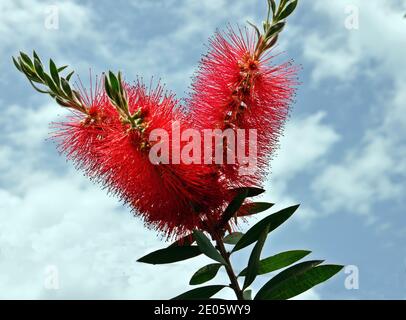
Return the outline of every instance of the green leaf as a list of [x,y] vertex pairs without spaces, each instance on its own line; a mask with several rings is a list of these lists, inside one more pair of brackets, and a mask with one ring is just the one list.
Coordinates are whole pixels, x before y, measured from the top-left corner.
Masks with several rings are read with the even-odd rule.
[[268,40],[266,48],[268,49],[275,45],[278,39],[278,35],[274,35],[273,37],[267,38],[270,40]]
[[246,189],[240,189],[238,193],[232,200],[224,211],[223,216],[226,217],[231,218],[238,210],[241,206],[248,195],[248,190]]
[[26,75],[29,80],[34,80],[35,74],[35,70],[29,65],[25,62],[23,61],[21,57],[18,57],[17,59],[19,63],[20,67],[21,68],[23,73]]
[[287,220],[297,209],[300,205],[296,205],[281,210],[271,215],[266,217],[257,223],[247,231],[244,235],[238,242],[235,246],[232,251],[233,252],[237,251],[257,241],[263,230],[269,226],[268,232],[271,232]]
[[61,83],[63,91],[65,92],[68,97],[72,99],[73,98],[73,94],[69,84],[68,81],[63,78],[61,78]]
[[75,100],[80,103],[82,102],[82,100],[81,96],[79,92],[75,90],[72,90],[73,95],[74,99]]
[[74,73],[74,71],[70,72],[66,77],[66,79],[69,83],[70,79]]
[[22,72],[22,70],[19,64],[15,58],[13,56],[12,58],[13,62],[16,68],[21,72]]
[[107,76],[105,76],[104,79],[104,84],[106,93],[110,99],[110,101],[113,97],[112,98],[112,93],[110,87],[111,85],[110,84]]
[[49,95],[53,96],[58,104],[64,107],[68,107],[70,106],[69,103],[68,103],[60,98],[59,97],[55,97],[55,96],[51,94]]
[[34,67],[32,62],[29,56],[26,54],[22,52],[20,52],[20,55],[23,62],[27,65],[33,70],[33,66]]
[[246,300],[252,300],[252,290],[248,289],[250,290],[245,290],[243,293],[243,298]]
[[241,193],[246,191],[247,193],[247,197],[252,197],[257,196],[265,192],[265,190],[261,188],[253,187],[242,187],[240,188],[236,188],[232,190],[236,192],[237,193]]
[[115,75],[110,71],[109,71],[108,75],[105,75],[105,89],[107,94],[114,105],[120,107],[119,84],[117,79]]
[[260,31],[257,26],[249,21],[247,21],[248,24],[252,27],[253,27],[256,32],[257,37],[260,38],[261,34]]
[[285,19],[286,18],[290,15],[291,15],[294,10],[295,10],[298,3],[298,0],[295,0],[289,4],[283,12],[282,10],[282,12],[278,18],[281,20]]
[[40,60],[36,57],[34,59],[34,68],[38,76],[44,81],[45,81],[44,70],[43,71],[43,66]]
[[226,263],[224,259],[211,242],[204,234],[204,233],[198,230],[194,230],[193,233],[194,238],[196,241],[198,246],[203,254],[204,254],[208,257],[225,265]]
[[275,276],[264,285],[258,292],[254,299],[262,299],[266,296],[268,291],[274,287],[292,277],[297,276],[307,271],[322,263],[324,260],[311,260],[313,261],[308,261],[297,264],[284,270]]
[[274,205],[273,203],[261,202],[252,202],[254,203],[249,203],[242,205],[239,211],[238,216],[241,217],[259,213],[267,210],[273,206]]
[[176,262],[184,260],[195,257],[201,254],[199,247],[195,246],[178,246],[174,247],[170,247],[158,250],[151,253],[137,260],[139,262],[151,264],[164,264]]
[[240,232],[232,232],[223,238],[223,242],[227,244],[236,244],[241,238],[244,234]]
[[41,61],[38,55],[34,49],[33,51],[33,55],[34,59],[36,59],[40,61],[41,63]]
[[[311,253],[311,251],[303,250],[291,250],[293,251],[288,251],[280,253],[262,260],[260,260],[258,268],[258,275],[266,274],[288,266],[296,262]],[[238,276],[245,276],[247,269],[244,269]]]
[[265,292],[264,291],[259,299],[274,300],[282,300],[289,299],[302,293],[323,282],[327,280],[333,276],[341,270],[344,267],[340,265],[322,265],[310,269],[300,274],[291,277],[282,282],[279,283],[270,288]]
[[217,293],[221,290],[227,286],[221,285],[212,285],[210,286],[206,286],[193,289],[171,299],[172,300],[191,300],[208,299]]
[[51,90],[51,91],[55,93],[59,93],[59,90],[55,83],[54,83],[52,79],[48,74],[44,73],[45,80],[46,84]]
[[109,78],[108,76],[110,86],[113,92],[119,92],[119,83],[117,78],[114,74],[113,72],[109,71]]
[[184,246],[189,246],[193,244],[194,243],[193,234],[191,233],[187,235],[176,241],[172,243],[169,247]]
[[255,279],[258,273],[258,269],[260,260],[260,256],[264,245],[268,234],[268,230],[269,226],[265,228],[264,229],[258,239],[258,240],[251,253],[248,264],[247,269],[247,270],[244,282],[243,289],[247,288]]
[[191,285],[198,285],[206,282],[214,278],[222,264],[216,263],[212,264],[210,264],[203,267],[198,270],[192,277],[189,283]]
[[69,66],[67,65],[63,66],[58,68],[58,72],[61,72]]
[[271,7],[273,13],[275,13],[276,7],[276,5],[275,0],[268,0],[269,4]]
[[234,217],[236,213],[240,208],[247,196],[248,198],[249,194],[255,194],[259,192],[258,188],[254,188],[254,190],[251,189],[253,188],[237,188],[233,190],[236,194],[227,207],[224,211],[222,216],[222,220],[218,226],[220,229],[225,227],[225,226],[230,219]]
[[122,96],[124,93],[124,89],[122,85],[122,74],[120,70],[118,73],[118,79],[117,77],[118,81],[117,79],[119,85],[118,89],[119,89],[120,96]]
[[60,80],[57,67],[56,66],[52,59],[50,59],[49,65],[51,76],[55,84],[59,87],[60,83]]
[[266,35],[267,40],[268,39],[275,34],[281,32],[286,23],[284,22],[279,22],[271,26],[271,27],[268,31]]

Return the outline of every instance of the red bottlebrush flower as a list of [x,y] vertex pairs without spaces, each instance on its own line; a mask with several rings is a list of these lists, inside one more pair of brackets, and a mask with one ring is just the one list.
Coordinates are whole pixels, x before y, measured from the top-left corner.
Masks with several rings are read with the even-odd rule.
[[[258,184],[263,181],[268,163],[269,158],[277,146],[277,141],[289,112],[289,107],[293,100],[295,92],[297,68],[290,62],[275,66],[271,64],[273,57],[268,53],[259,52],[256,43],[255,34],[246,30],[237,32],[230,28],[226,33],[217,32],[215,36],[210,40],[208,53],[201,60],[199,69],[192,85],[192,92],[188,100],[190,115],[198,129],[256,129],[258,138],[257,145],[257,162],[259,170],[251,174],[240,175],[238,170],[241,166],[228,164],[222,166],[222,170],[228,182],[232,185],[243,185]],[[246,132],[245,145],[247,150],[248,142],[248,132]],[[237,144],[242,142],[237,140]]]
[[154,89],[148,89],[139,82],[132,86],[126,85],[130,113],[139,112],[141,129],[131,128],[130,124],[123,122],[115,108],[111,104],[105,93],[99,92],[91,102],[87,116],[80,118],[76,115],[67,122],[58,125],[59,131],[54,135],[60,140],[60,149],[94,180],[102,184],[112,193],[119,197],[134,210],[135,214],[143,218],[147,226],[154,228],[169,236],[182,236],[196,228],[202,229],[209,223],[213,223],[219,219],[220,209],[226,200],[219,185],[217,172],[212,167],[196,164],[187,165],[183,163],[173,164],[171,159],[165,164],[153,164],[149,157],[149,151],[152,146],[148,138],[153,129],[163,130],[169,134],[167,144],[171,145],[173,122],[180,122],[180,132],[189,127],[173,95],[165,93],[160,85]]
[[101,81],[96,81],[96,88],[90,90],[90,94],[87,93],[83,85],[77,88],[83,102],[87,107],[87,115],[75,110],[71,109],[72,113],[65,122],[53,123],[52,127],[54,130],[52,137],[58,144],[58,150],[66,155],[68,160],[72,160],[77,168],[85,171],[88,176],[94,179],[98,164],[102,159],[103,155],[99,152],[111,127],[119,123],[118,113],[109,102],[108,96],[104,92],[101,87]]

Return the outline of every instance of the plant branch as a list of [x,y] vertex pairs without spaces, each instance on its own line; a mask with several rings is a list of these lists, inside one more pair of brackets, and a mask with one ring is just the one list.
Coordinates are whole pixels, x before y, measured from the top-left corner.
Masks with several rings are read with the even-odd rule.
[[70,72],[67,76],[63,77],[59,74],[68,66],[63,66],[58,68],[51,58],[49,62],[49,73],[47,73],[37,53],[34,50],[32,59],[26,54],[20,51],[20,55],[16,58],[12,58],[16,68],[25,75],[35,90],[41,93],[49,94],[61,106],[73,109],[85,114],[88,114],[88,109],[81,97],[80,93],[72,88],[69,82],[74,72]]
[[[256,46],[254,55],[255,59],[259,59],[262,54],[269,49],[275,45],[278,39],[279,34],[283,29],[286,23],[286,18],[291,15],[296,8],[299,0],[280,0],[279,4],[277,7],[275,0],[268,0],[268,9],[266,19],[263,23],[263,34],[259,29],[259,28],[251,23],[249,23],[256,31],[258,38]],[[272,11],[272,15],[270,14]]]
[[226,250],[222,239],[217,233],[216,233],[212,235],[214,239],[215,240],[219,251],[222,256],[226,262],[225,268],[231,283],[230,282],[230,286],[234,291],[238,300],[244,300],[243,293],[243,292],[240,287],[236,276],[232,267],[231,262],[229,258],[229,255]]

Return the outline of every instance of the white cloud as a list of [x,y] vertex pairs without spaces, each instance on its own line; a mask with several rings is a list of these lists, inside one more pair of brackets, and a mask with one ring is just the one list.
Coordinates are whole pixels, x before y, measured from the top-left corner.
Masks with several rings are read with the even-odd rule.
[[[354,0],[350,2],[335,0],[329,1],[317,0],[309,3],[313,8],[317,18],[325,17],[329,18],[327,27],[314,29],[303,43],[304,49],[304,56],[310,61],[314,62],[313,76],[315,80],[321,80],[326,78],[337,77],[341,80],[348,79],[360,71],[375,76],[379,74],[397,75],[405,79],[405,75],[397,72],[404,59],[406,51],[406,39],[403,32],[405,24],[399,2],[406,6],[406,1],[382,1],[374,0],[370,1]],[[359,8],[359,30],[346,29],[344,23],[348,16],[345,8],[350,4]],[[368,65],[372,62],[376,62],[372,68]]]
[[273,172],[272,179],[279,179],[289,180],[301,172],[313,170],[331,148],[340,138],[333,128],[328,125],[323,121],[326,115],[325,112],[319,112],[312,115],[304,117],[291,119],[287,124],[284,133],[280,141],[280,150],[278,150],[277,155],[272,163]]
[[354,67],[360,57],[358,53],[350,52],[354,48],[335,48],[335,50],[331,50],[331,48],[336,46],[337,43],[342,43],[338,37],[333,36],[326,38],[317,34],[310,34],[306,39],[303,53],[304,57],[314,62],[315,66],[312,72],[312,78],[317,84],[325,78],[334,77],[344,81],[350,81],[355,77],[358,70]]
[[[109,198],[95,186],[90,185],[82,176],[69,171],[66,175],[50,176],[48,180],[41,178],[30,186],[19,196],[4,189],[0,190],[0,251],[0,298],[65,298],[69,299],[78,298],[121,298],[128,299],[169,298],[187,290],[188,277],[199,265],[203,265],[205,258],[199,258],[194,261],[167,266],[155,266],[137,263],[136,259],[148,252],[165,245],[155,237],[155,233],[144,228],[141,222],[119,208],[116,199]],[[50,266],[55,266],[58,270],[60,289],[56,290],[49,290],[44,286],[47,279],[46,269]]]
[[[295,199],[291,192],[289,192],[289,186],[293,179],[299,176],[307,173],[314,172],[325,165],[325,159],[335,143],[339,141],[340,137],[333,128],[325,123],[324,119],[326,115],[324,112],[319,112],[309,116],[298,118],[294,118],[289,121],[285,129],[285,133],[280,142],[280,147],[275,158],[272,162],[272,173],[270,180],[267,184],[267,192],[266,196],[270,202],[275,202],[279,209],[298,203],[303,203],[303,199]],[[318,217],[315,211],[308,203],[304,203],[300,209],[300,213],[296,216],[300,221],[302,226],[306,226],[310,223],[312,219]]]
[[380,136],[376,136],[367,142],[358,150],[348,153],[342,162],[327,167],[318,178],[314,181],[313,186],[314,191],[319,193],[323,201],[325,209],[329,212],[334,212],[344,209],[361,214],[365,214],[369,213],[374,204],[380,201],[396,199],[403,196],[405,190],[403,184],[395,181],[398,169],[397,165],[405,158],[397,158],[393,151],[398,147],[390,145],[390,141]]
[[[60,49],[61,45],[76,41],[98,37],[92,24],[93,19],[92,14],[88,8],[71,1],[59,1],[56,3],[52,1],[26,0],[19,0],[15,1],[4,1],[0,2],[0,11],[2,14],[2,18],[0,22],[0,34],[2,41],[1,52],[7,51],[11,48],[19,48],[22,50],[33,45],[45,48],[49,51],[53,52],[64,53]],[[46,19],[55,11],[59,17],[59,29],[50,29],[46,27]],[[18,35],[17,37],[12,35]]]
[[[136,259],[167,244],[157,237],[156,232],[146,229],[141,221],[130,214],[128,209],[122,207],[115,198],[109,197],[97,186],[92,184],[78,172],[52,167],[43,162],[51,143],[44,140],[47,135],[47,123],[59,119],[55,111],[56,105],[49,104],[35,110],[14,105],[3,112],[4,117],[0,123],[4,130],[4,137],[12,142],[12,147],[1,148],[0,168],[3,183],[8,183],[0,188],[0,299],[45,299],[165,299],[170,298],[190,289],[188,282],[193,273],[200,267],[208,263],[209,259],[203,256],[184,262],[168,265],[156,266],[138,263]],[[57,269],[60,289],[52,290],[46,288],[47,279],[51,276],[47,270],[49,267]],[[215,279],[212,283],[228,283],[224,272]],[[232,298],[232,293],[225,291],[218,296]],[[47,158],[53,162],[63,162]],[[26,117],[21,117],[23,111]]]
[[[201,56],[206,49],[203,45],[218,27],[225,27],[226,22],[244,24],[246,20],[251,19],[249,12],[257,12],[255,6],[250,2],[241,1],[235,2],[231,5],[229,1],[221,0],[195,1],[197,0],[185,1],[181,5],[175,0],[166,4],[167,16],[177,22],[170,32],[159,32],[147,38],[133,39],[133,45],[137,51],[137,59],[134,59],[134,49],[126,52],[119,52],[119,61],[125,68],[128,75],[140,74],[149,77],[154,75],[162,78],[163,82],[175,87],[184,91],[189,86],[191,78]],[[150,9],[160,5],[146,1],[133,1],[133,6],[140,10]],[[192,56],[195,60],[191,65],[190,62]],[[265,7],[265,3],[261,3]]]
[[346,2],[334,0],[327,3],[323,1],[313,1],[312,5],[316,13],[329,17],[329,23],[326,28],[312,32],[308,41],[303,41],[304,57],[314,63],[313,80],[317,85],[324,79],[331,78],[339,80],[344,83],[353,85],[354,76],[362,76],[365,80],[387,79],[388,89],[380,88],[382,96],[379,101],[371,102],[371,106],[364,106],[369,109],[368,127],[359,143],[355,141],[337,162],[326,167],[312,184],[313,191],[318,195],[324,205],[326,211],[335,212],[344,209],[355,213],[368,214],[369,221],[375,220],[373,209],[377,203],[387,200],[396,200],[401,201],[406,190],[402,181],[406,174],[406,167],[404,161],[406,150],[404,136],[406,132],[406,98],[405,94],[406,82],[406,75],[398,69],[403,62],[406,51],[404,32],[405,23],[400,4],[406,5],[405,1],[392,2],[376,1],[352,1],[352,4],[358,6],[360,15],[359,30],[347,30],[344,26]]

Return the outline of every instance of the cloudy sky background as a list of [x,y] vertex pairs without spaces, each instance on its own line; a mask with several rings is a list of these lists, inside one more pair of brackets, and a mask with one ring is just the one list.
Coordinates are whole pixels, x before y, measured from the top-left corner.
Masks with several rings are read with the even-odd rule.
[[[61,298],[105,298],[110,299],[169,298],[186,290],[189,279],[196,269],[209,261],[202,257],[173,265],[155,266],[136,263],[137,258],[164,245],[154,232],[144,229],[142,222],[134,217],[113,198],[108,196],[58,155],[52,143],[46,140],[49,130],[48,123],[60,119],[64,112],[47,97],[36,93],[12,65],[10,56],[35,49],[45,61],[50,56],[59,64],[69,64],[86,80],[91,66],[93,74],[110,69],[124,71],[127,79],[133,80],[138,74],[148,80],[152,76],[160,78],[180,96],[185,96],[194,70],[209,36],[218,28],[224,28],[227,22],[244,24],[247,19],[260,24],[265,13],[265,0],[240,1],[212,0],[60,1],[20,0],[0,1],[0,298],[56,299]],[[386,0],[306,0],[301,2],[283,34],[277,50],[302,65],[301,86],[277,156],[272,165],[272,174],[264,199],[277,203],[276,209],[298,203],[302,204],[296,216],[272,234],[263,254],[268,255],[291,249],[311,249],[313,258],[322,258],[330,262],[357,266],[359,270],[359,290],[345,289],[345,272],[303,295],[306,299],[406,299],[406,224],[405,220],[406,128],[406,78],[404,58],[406,54],[406,0]],[[53,8],[57,7],[59,14],[59,30],[49,30],[44,25]],[[354,10],[359,11],[359,30],[345,28],[345,21]],[[59,290],[51,290],[48,285],[49,275],[56,271],[59,279]],[[240,254],[234,261],[238,269],[243,268],[248,255]],[[226,276],[221,274],[212,283],[226,282]],[[223,297],[232,297],[232,292],[224,292]]]

